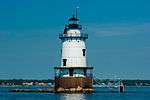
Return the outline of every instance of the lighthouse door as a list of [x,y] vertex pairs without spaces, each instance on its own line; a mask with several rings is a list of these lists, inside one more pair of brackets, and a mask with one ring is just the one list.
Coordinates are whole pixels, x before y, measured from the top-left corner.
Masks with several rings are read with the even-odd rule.
[[63,59],[63,66],[66,66],[67,59]]

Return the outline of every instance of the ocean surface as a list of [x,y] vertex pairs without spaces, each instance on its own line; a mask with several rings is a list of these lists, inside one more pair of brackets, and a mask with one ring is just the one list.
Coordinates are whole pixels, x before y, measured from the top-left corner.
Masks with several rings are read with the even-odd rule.
[[21,93],[8,92],[9,90],[19,88],[30,88],[34,89],[45,88],[47,87],[35,87],[37,86],[31,87],[23,87],[19,86],[21,87],[0,87],[0,100],[150,100],[150,87],[125,87],[125,92],[123,93],[119,93],[117,90],[117,88],[104,88],[96,87],[94,93],[82,94],[77,93],[75,94],[57,93],[33,93],[31,92],[27,93],[19,92]]

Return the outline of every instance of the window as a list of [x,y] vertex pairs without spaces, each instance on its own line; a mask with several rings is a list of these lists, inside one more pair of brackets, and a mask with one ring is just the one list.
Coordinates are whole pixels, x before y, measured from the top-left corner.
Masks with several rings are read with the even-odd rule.
[[82,49],[83,55],[84,57],[85,55],[85,53],[86,49]]

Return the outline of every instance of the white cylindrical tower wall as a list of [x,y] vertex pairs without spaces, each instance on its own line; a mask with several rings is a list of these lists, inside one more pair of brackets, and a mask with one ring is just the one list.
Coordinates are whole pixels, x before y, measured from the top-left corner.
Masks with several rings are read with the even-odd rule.
[[66,60],[66,64],[65,66],[68,67],[86,67],[86,55],[83,55],[83,50],[86,50],[85,43],[83,40],[75,39],[69,40],[71,39],[67,39],[66,41],[65,39],[63,43],[62,41],[62,57],[61,66],[64,66],[63,63],[63,59],[68,59]]
[[76,29],[71,29],[69,30],[68,30],[66,35],[70,37],[68,38],[63,38],[62,41],[62,49],[61,53],[62,51],[61,66],[64,67],[84,67],[88,66],[86,64],[86,50],[85,39],[81,37],[80,38],[81,34],[80,30]]

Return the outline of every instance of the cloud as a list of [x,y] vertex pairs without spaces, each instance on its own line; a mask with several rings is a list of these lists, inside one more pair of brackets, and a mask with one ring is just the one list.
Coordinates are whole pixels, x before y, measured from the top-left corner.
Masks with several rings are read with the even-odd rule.
[[94,34],[94,35],[99,37],[110,36],[115,36],[126,35],[139,34],[150,33],[150,29],[149,26],[150,28],[150,23],[113,23],[111,24],[91,24],[89,25],[87,30],[89,34]]

